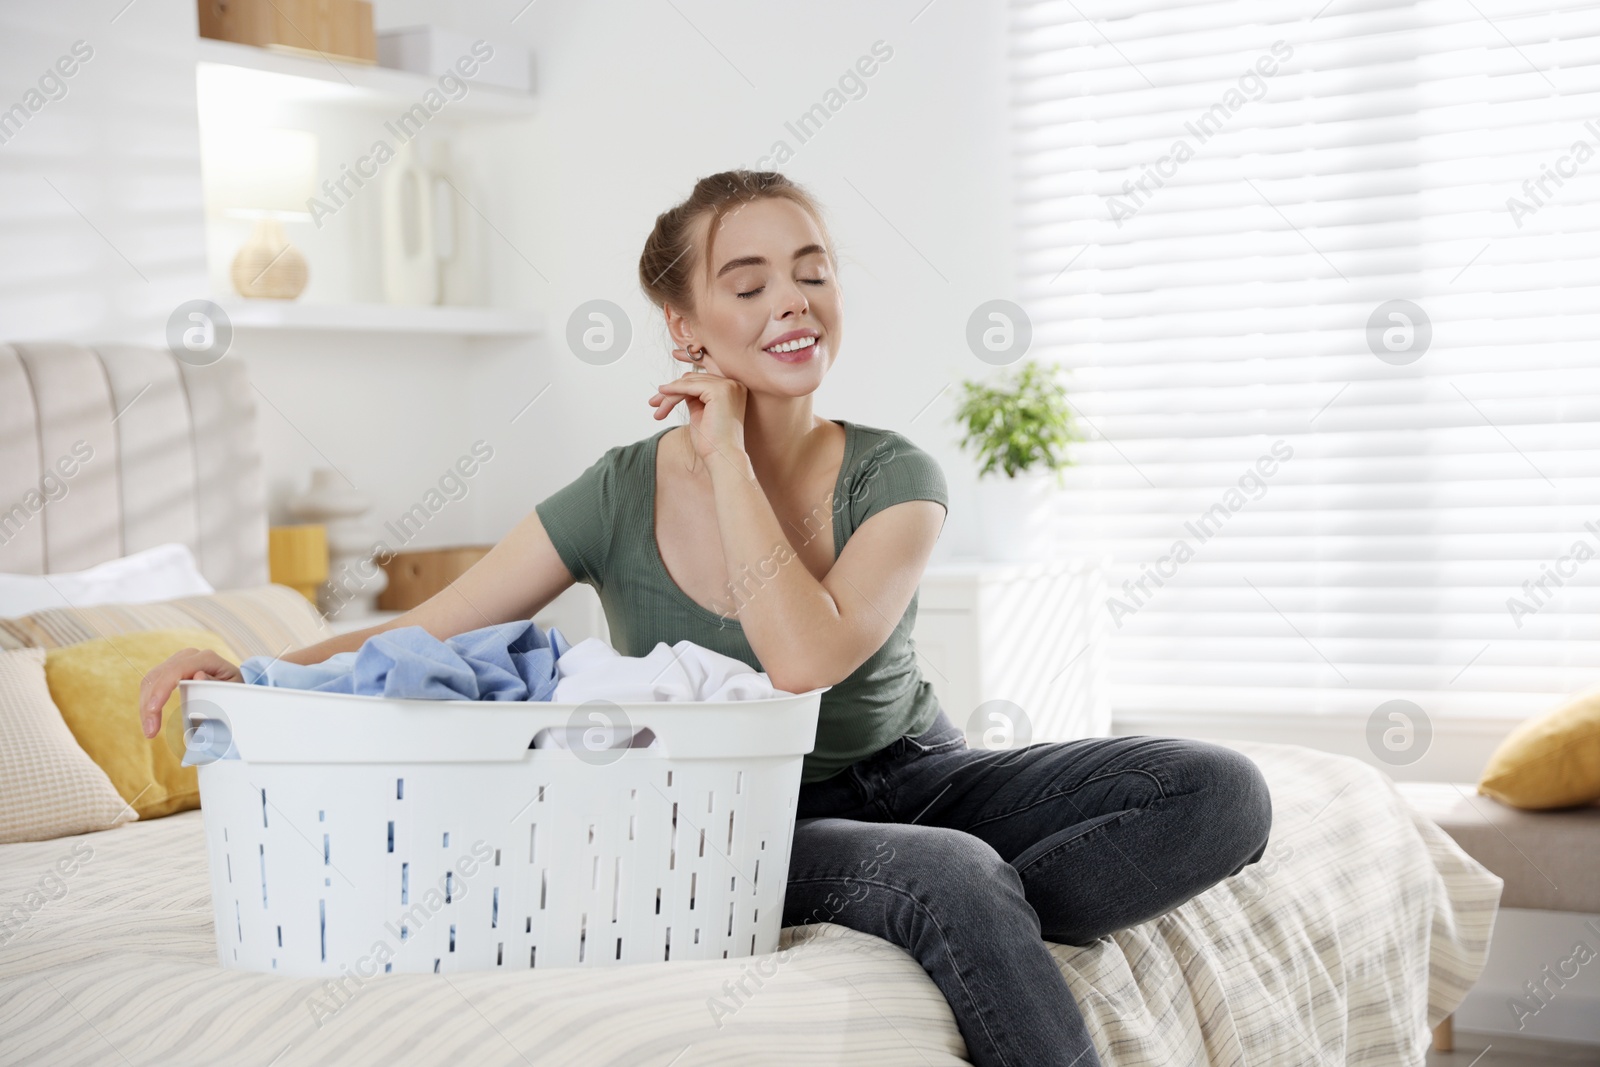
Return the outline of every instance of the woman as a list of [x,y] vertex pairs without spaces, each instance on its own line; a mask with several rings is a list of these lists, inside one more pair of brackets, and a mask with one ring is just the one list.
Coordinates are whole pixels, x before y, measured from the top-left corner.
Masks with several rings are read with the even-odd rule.
[[[578,478],[543,501],[484,558],[448,588],[396,620],[287,654],[284,660],[313,664],[396,625],[420,625],[441,640],[478,627],[530,617],[576,580],[593,585],[602,597],[614,646],[629,656],[686,638],[764,670],[777,688],[796,693],[823,686],[815,749],[804,761],[783,925],[831,921],[884,938],[910,951],[946,996],[975,1065],[1097,1065],[1092,1039],[1045,941],[1079,945],[1162,914],[1263,856],[1271,823],[1270,796],[1256,765],[1232,748],[1158,736],[1099,738],[997,751],[970,750],[920,674],[911,640],[917,586],[942,528],[947,493],[938,463],[899,433],[813,415],[812,396],[842,350],[843,302],[833,250],[816,203],[779,173],[740,170],[701,179],[687,201],[658,217],[640,261],[640,279],[690,370],[649,398],[658,420],[682,404],[690,421],[609,450]],[[209,652],[186,650],[150,672],[141,694],[148,736],[158,732],[161,706],[182,677],[238,678],[237,668]]]

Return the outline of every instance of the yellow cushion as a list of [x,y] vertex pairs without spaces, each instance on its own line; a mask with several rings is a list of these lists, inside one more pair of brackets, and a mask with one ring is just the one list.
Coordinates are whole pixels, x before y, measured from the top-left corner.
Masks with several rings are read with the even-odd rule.
[[235,654],[218,635],[201,629],[183,628],[127,633],[46,650],[45,673],[51,696],[79,745],[108,776],[120,795],[146,820],[200,807],[197,768],[181,766],[184,751],[183,726],[178,712],[181,693],[176,687],[163,709],[163,735],[149,740],[142,733],[138,703],[140,684],[145,674],[177,651],[190,647],[210,650],[237,664]]
[[1476,792],[1513,807],[1529,810],[1541,810],[1581,805],[1600,799],[1600,691],[1581,697],[1545,715],[1521,723],[1500,743],[1484,770]]

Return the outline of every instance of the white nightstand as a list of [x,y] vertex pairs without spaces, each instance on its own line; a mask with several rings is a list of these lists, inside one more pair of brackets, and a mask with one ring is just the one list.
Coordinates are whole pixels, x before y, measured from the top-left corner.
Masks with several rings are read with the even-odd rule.
[[1104,560],[1072,559],[1058,562],[1009,564],[974,560],[930,565],[919,587],[918,614],[913,633],[920,671],[930,681],[949,719],[968,731],[968,742],[976,748],[993,720],[975,714],[986,701],[1003,700],[1016,705],[1027,718],[1033,742],[1110,736],[1110,707],[1104,682],[1105,660],[1102,632],[1106,569]]

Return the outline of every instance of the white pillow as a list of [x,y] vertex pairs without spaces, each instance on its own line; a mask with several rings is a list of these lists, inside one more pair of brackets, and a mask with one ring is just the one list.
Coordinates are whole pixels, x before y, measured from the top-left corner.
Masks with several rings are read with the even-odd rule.
[[0,574],[0,617],[16,617],[47,609],[118,603],[142,603],[166,600],[184,596],[210,594],[216,591],[201,574],[190,548],[174,541],[78,571],[42,575]]

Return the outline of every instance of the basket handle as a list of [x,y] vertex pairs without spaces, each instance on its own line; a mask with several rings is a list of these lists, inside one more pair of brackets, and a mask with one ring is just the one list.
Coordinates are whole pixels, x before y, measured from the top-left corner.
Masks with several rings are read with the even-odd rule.
[[[627,728],[625,738],[623,727],[601,726],[580,727],[570,726],[544,726],[536,731],[528,748],[540,750],[550,749],[591,752],[637,748],[647,748],[661,740],[650,726]],[[663,750],[666,746],[662,743],[655,746]]]

